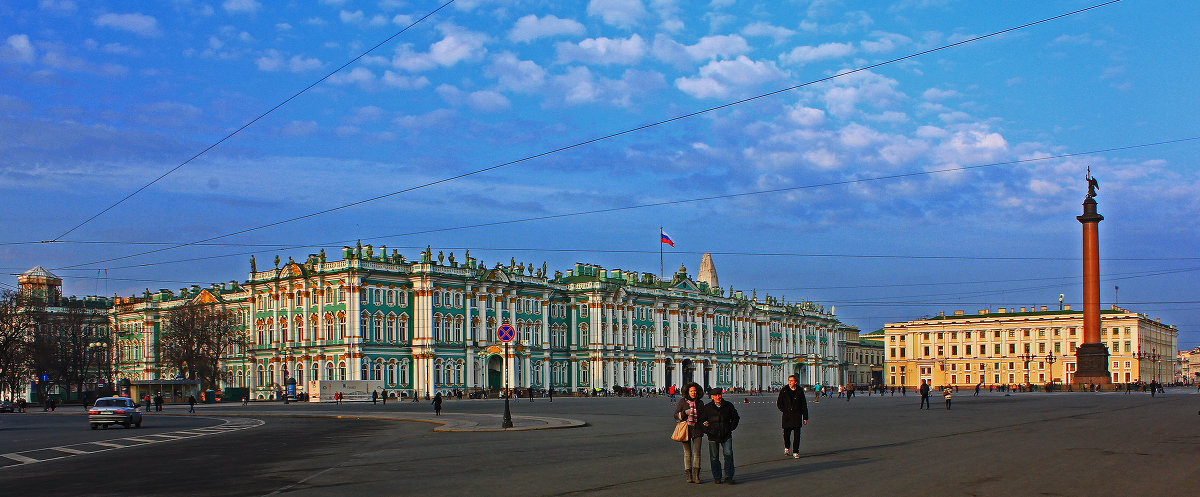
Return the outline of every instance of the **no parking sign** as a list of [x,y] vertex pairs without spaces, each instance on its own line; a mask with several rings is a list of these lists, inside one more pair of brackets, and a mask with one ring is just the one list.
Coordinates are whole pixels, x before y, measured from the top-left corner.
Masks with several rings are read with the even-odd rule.
[[502,324],[497,330],[497,336],[498,340],[506,343],[511,341],[515,339],[516,334],[516,330],[512,325],[508,324]]

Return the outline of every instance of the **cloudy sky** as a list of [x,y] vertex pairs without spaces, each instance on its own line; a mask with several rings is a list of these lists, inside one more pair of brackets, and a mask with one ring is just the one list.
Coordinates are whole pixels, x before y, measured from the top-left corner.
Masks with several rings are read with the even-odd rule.
[[565,270],[576,261],[657,274],[660,225],[677,241],[664,255],[668,273],[684,264],[694,276],[702,252],[712,252],[723,287],[836,306],[838,317],[865,330],[945,311],[1058,305],[1080,303],[1080,214],[1087,166],[1100,182],[1102,298],[1180,327],[1180,347],[1200,346],[1199,171],[1197,167],[1200,54],[1196,2],[1129,0],[839,77],[832,76],[1086,8],[1097,2],[903,0],[894,2],[681,0],[495,1],[379,1],[170,0],[145,2],[43,0],[0,4],[0,227],[0,263],[10,288],[21,271],[40,264],[65,277],[66,293],[113,295],[246,278],[252,253],[261,265],[361,241],[415,256],[424,245],[459,254],[466,248],[489,265],[511,259]]

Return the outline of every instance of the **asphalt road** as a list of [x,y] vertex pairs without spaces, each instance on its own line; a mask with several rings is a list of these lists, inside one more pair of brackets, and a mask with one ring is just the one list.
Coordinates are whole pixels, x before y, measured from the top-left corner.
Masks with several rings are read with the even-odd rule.
[[[744,420],[734,435],[738,485],[714,485],[706,470],[704,486],[684,484],[679,444],[669,441],[671,405],[663,398],[542,399],[512,402],[514,415],[559,416],[588,420],[587,427],[525,432],[435,433],[427,423],[353,419],[354,414],[429,409],[425,404],[339,406],[346,418],[276,417],[283,415],[313,415],[331,406],[251,405],[202,410],[200,415],[218,417],[226,413],[260,417],[266,424],[253,428],[26,465],[0,467],[0,488],[19,494],[56,495],[182,495],[641,495],[699,491],[720,495],[771,494],[856,495],[1176,495],[1200,481],[1200,396],[1189,389],[1154,398],[1146,394],[993,394],[975,398],[965,391],[955,396],[953,411],[935,398],[933,410],[917,411],[917,397],[857,397],[851,402],[831,398],[810,406],[813,418],[804,432],[801,460],[784,459],[778,417],[772,397],[753,398],[749,405],[732,396]],[[447,402],[447,411],[493,413],[502,408],[500,400]],[[0,448],[10,442],[7,430],[0,430]]]

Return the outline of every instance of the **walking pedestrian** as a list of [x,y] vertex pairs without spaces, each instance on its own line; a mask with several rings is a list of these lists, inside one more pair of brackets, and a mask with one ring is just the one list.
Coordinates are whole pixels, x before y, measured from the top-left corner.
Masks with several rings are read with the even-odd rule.
[[163,406],[164,400],[162,395],[160,391],[160,393],[156,394],[154,398],[155,410],[156,412],[160,412],[163,410]]
[[821,394],[821,388],[822,388],[819,382],[815,384],[814,384],[813,388],[814,394],[814,403],[819,403],[819,401]]
[[194,395],[189,395],[188,400],[189,408],[188,412],[191,413],[195,413],[195,409],[194,408],[196,404],[196,399]]
[[388,398],[388,394],[386,390],[387,389],[383,390],[381,395],[382,399],[382,404],[385,406]]
[[732,403],[722,401],[723,390],[719,388],[713,388],[709,393],[712,402],[705,405],[701,415],[705,433],[709,440],[709,447],[710,465],[715,483],[734,484],[734,458],[732,433],[738,426],[740,418]]
[[433,406],[435,411],[435,415],[440,416],[442,409],[442,405],[443,399],[440,391],[434,397],[432,401]]
[[372,401],[373,405],[377,404],[379,394],[378,390],[373,390],[372,395]]
[[848,383],[846,387],[846,401],[849,402],[851,398],[855,395],[855,390],[856,388],[854,383]]
[[703,483],[700,476],[701,470],[700,454],[704,432],[703,427],[700,423],[700,416],[704,408],[704,401],[701,397],[701,389],[699,385],[693,382],[685,386],[682,397],[677,404],[674,417],[677,421],[688,422],[688,440],[681,442],[683,450],[685,475],[688,483]]
[[923,380],[920,387],[921,403],[919,409],[923,408],[927,410],[929,409],[930,397],[930,391],[931,387],[927,380]]
[[951,409],[951,405],[952,389],[949,385],[943,388],[943,394],[945,399],[946,405],[946,409],[949,410]]
[[976,383],[975,389],[974,396],[979,396],[982,386],[982,381],[980,381],[977,385]]
[[807,424],[809,417],[807,405],[802,388],[798,388],[798,381],[796,375],[790,375],[788,379],[788,385],[781,389],[776,405],[782,414],[782,426],[785,457],[790,456],[797,459],[802,427]]
[[554,391],[553,388],[549,388],[547,391],[550,403],[551,402],[553,402]]

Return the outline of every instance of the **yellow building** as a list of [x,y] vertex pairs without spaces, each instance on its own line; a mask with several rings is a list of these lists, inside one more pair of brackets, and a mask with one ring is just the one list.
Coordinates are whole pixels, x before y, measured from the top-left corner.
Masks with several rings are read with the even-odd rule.
[[[981,310],[972,316],[961,311],[921,320],[886,324],[884,328],[886,355],[885,377],[889,384],[916,388],[924,379],[936,386],[951,385],[962,387],[1023,384],[1044,385],[1050,383],[1070,385],[1075,369],[1075,350],[1082,340],[1083,314],[1067,308],[1047,311],[1045,306],[1039,308]],[[1101,313],[1101,338],[1110,353],[1110,371],[1113,383],[1150,382],[1168,383],[1173,380],[1173,363],[1176,356],[1178,333],[1177,328],[1145,315],[1114,307]]]

